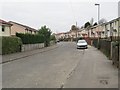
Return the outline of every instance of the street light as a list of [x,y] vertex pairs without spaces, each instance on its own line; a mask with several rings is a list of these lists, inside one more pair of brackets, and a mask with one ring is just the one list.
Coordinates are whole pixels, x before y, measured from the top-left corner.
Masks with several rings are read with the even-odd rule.
[[[98,6],[98,26],[99,24],[100,16],[100,4],[95,4],[95,6]],[[99,26],[98,27],[98,50],[99,48],[99,36],[100,34],[99,30]]]
[[95,6],[98,6],[98,22],[99,24],[100,14],[100,4],[95,4]]

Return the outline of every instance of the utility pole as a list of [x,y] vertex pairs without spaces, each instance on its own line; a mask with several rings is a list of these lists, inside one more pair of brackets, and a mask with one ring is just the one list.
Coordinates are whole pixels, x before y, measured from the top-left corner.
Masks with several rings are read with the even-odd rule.
[[[118,19],[118,59],[120,60],[120,16]],[[120,66],[119,67],[120,69]],[[120,61],[119,61],[119,62],[120,62]]]
[[77,20],[76,22],[76,42],[77,40]]

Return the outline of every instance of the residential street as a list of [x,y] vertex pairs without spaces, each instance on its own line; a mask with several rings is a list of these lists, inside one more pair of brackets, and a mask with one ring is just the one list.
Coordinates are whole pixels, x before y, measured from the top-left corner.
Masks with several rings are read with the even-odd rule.
[[88,47],[89,48],[84,50],[80,49],[76,49],[76,43],[74,42],[61,42],[54,46],[56,47],[57,45],[57,48],[52,49],[45,52],[39,53],[10,62],[4,63],[2,66],[2,82],[3,88],[118,88],[118,70],[116,67],[112,66],[112,62],[105,57],[104,54],[103,54],[95,48],[90,46]]

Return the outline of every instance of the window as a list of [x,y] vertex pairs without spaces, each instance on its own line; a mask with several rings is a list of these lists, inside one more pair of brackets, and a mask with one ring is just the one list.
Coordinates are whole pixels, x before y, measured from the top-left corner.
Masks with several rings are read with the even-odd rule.
[[32,31],[30,30],[31,35],[32,33]]
[[28,33],[28,29],[26,27],[25,32]]
[[6,31],[5,30],[5,26],[3,24],[2,26],[2,32]]

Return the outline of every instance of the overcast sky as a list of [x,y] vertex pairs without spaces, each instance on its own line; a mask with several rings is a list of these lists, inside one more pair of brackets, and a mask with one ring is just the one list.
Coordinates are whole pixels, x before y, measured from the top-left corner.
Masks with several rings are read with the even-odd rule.
[[98,3],[100,3],[101,6],[100,11],[100,18],[104,18],[108,21],[109,21],[118,17],[118,1],[120,0],[114,0],[114,2],[111,0],[100,0],[89,0],[89,3],[88,0],[81,1],[81,0],[60,0],[43,0],[23,0],[20,1],[16,0],[3,0],[1,4],[3,4],[2,5],[1,19],[8,21],[14,21],[23,24],[27,25],[36,29],[40,28],[41,26],[46,25],[54,32],[56,33],[69,31],[71,26],[72,25],[76,23],[76,20],[80,28],[86,22],[91,20],[91,18],[94,18],[94,21],[97,21],[97,7],[93,4]]

